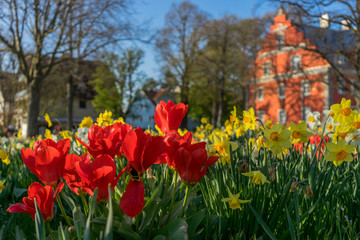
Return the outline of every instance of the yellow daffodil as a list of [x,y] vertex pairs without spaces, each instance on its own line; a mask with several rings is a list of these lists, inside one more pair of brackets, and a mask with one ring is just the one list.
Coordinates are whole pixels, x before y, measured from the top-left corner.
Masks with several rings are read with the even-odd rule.
[[232,151],[236,150],[238,146],[237,143],[233,142],[228,140],[228,136],[226,134],[222,134],[218,135],[219,134],[213,134],[211,138],[211,140],[213,144],[210,145],[209,148],[211,152],[215,152],[219,155],[220,155],[222,162],[222,163],[224,166],[226,162],[230,164],[230,145]]
[[240,193],[239,193],[235,195],[234,196],[228,188],[227,189],[229,196],[228,198],[224,198],[220,201],[227,202],[229,202],[229,207],[234,210],[237,209],[243,210],[240,204],[246,203],[250,201],[251,200],[241,200],[239,199],[240,195]]
[[0,194],[5,188],[5,184],[4,186],[5,180],[0,180]]
[[265,139],[263,135],[261,135],[257,138],[256,143],[257,146],[259,150],[261,147],[268,148],[267,143],[266,145]]
[[235,122],[234,126],[236,137],[238,138],[247,132],[246,131],[246,130],[243,123],[241,122],[239,118],[237,118],[237,120]]
[[189,131],[186,129],[183,130],[179,128],[178,130],[177,130],[180,135],[183,136]]
[[340,125],[342,124],[335,126],[335,131],[333,135],[332,134],[332,138],[335,143],[339,140],[341,139],[345,140],[346,136],[347,136],[351,129],[352,128],[348,125]]
[[359,113],[355,110],[354,109],[354,114],[352,119],[351,120],[350,124],[353,129],[355,130],[359,130],[360,128],[360,114],[357,114]]
[[201,120],[200,120],[202,124],[207,124],[208,123],[208,119],[204,117],[202,117]]
[[17,137],[20,138],[22,137],[22,130],[20,128],[17,134]]
[[3,163],[7,165],[11,164],[10,163],[10,161],[8,153],[4,150],[0,148],[0,157]]
[[71,139],[71,132],[67,130],[63,130],[65,131],[60,131],[59,133],[62,137],[64,139]]
[[85,127],[90,128],[93,124],[93,119],[90,117],[84,117],[81,122],[79,126],[79,128],[83,128]]
[[287,129],[282,129],[282,125],[278,124],[280,123],[275,123],[271,129],[265,129],[264,132],[268,145],[275,154],[277,154],[281,153],[282,149],[285,148],[290,148],[291,144],[290,139],[291,131]]
[[325,157],[326,162],[327,161],[331,161],[333,162],[335,166],[337,166],[341,164],[345,161],[349,161],[347,162],[353,161],[353,157],[352,153],[354,150],[354,146],[350,145],[347,145],[345,141],[341,139],[336,144],[334,143],[326,143],[326,146],[329,152]]
[[231,135],[233,133],[234,129],[233,123],[232,125],[229,120],[226,120],[225,125],[224,123],[225,128],[225,132],[229,135]]
[[230,122],[235,122],[237,117],[236,114],[237,116],[236,112],[236,108],[234,105],[233,109],[235,110],[231,111],[230,120]]
[[262,185],[266,183],[270,183],[267,179],[265,175],[264,175],[259,171],[251,171],[247,173],[242,173],[242,175],[247,176],[252,178],[252,182],[259,185],[261,183]]
[[344,98],[343,98],[340,104],[334,104],[330,107],[332,112],[334,113],[334,122],[342,124],[344,124],[348,123],[355,113],[355,112],[351,110],[351,100],[347,100]]
[[108,126],[113,124],[112,116],[112,112],[110,111],[105,110],[105,112],[104,113],[100,113],[99,117],[97,118],[97,122],[99,126]]
[[252,149],[254,147],[255,143],[255,139],[254,138],[250,138],[249,137],[248,142],[249,149]]
[[213,126],[209,123],[207,123],[205,127],[205,130],[212,130],[213,128]]
[[50,130],[48,129],[46,129],[44,135],[45,139],[52,139],[52,134]]
[[308,137],[312,136],[312,133],[308,132],[306,122],[300,122],[297,126],[295,123],[291,122],[290,123],[290,127],[292,143],[294,144],[299,142],[306,143],[308,142]]
[[164,136],[164,135],[161,130],[156,124],[155,127],[155,128],[158,132],[159,137],[160,136]]
[[256,128],[256,117],[253,108],[251,108],[247,111],[243,111],[243,122],[246,132],[249,128],[251,130],[255,130]]
[[115,123],[119,123],[117,122],[121,123],[125,123],[123,117],[119,117],[118,119],[113,122]]
[[271,119],[268,119],[265,124],[265,129],[271,129],[273,124]]
[[44,116],[46,122],[48,123],[48,128],[51,128],[52,127],[52,123],[50,118],[48,114],[46,112]]

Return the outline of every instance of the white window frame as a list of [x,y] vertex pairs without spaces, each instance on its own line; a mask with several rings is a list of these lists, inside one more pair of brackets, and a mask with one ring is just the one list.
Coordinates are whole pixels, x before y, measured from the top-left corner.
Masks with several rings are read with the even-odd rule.
[[[262,87],[258,87],[257,92],[257,100],[259,101],[263,101],[264,99],[264,88]],[[260,90],[262,94],[261,95],[259,94]]]
[[303,96],[310,96],[311,94],[311,85],[309,80],[306,80],[302,81],[302,92]]
[[[291,71],[300,70],[301,68],[301,55],[297,54],[295,54],[291,56],[290,59],[290,65]],[[294,58],[295,59],[297,58],[299,59],[295,62]]]
[[[284,83],[280,83],[278,86],[278,98],[281,99],[285,99],[285,96],[286,88]],[[281,90],[283,87],[283,95],[281,95],[282,91]]]
[[257,116],[264,124],[265,122],[265,111],[263,110],[257,110]]
[[276,36],[276,40],[277,48],[278,50],[282,49],[285,45],[285,34],[283,33],[277,33]]
[[[287,118],[286,114],[286,110],[284,109],[278,109],[278,122],[281,124],[286,124]],[[284,119],[281,118],[281,115],[284,114]]]
[[266,61],[262,63],[263,76],[268,76],[272,74],[272,66],[271,61]]

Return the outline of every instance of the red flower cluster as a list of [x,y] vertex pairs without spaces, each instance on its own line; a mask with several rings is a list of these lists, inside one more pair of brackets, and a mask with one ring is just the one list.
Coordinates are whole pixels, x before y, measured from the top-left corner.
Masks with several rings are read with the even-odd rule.
[[75,136],[78,141],[84,146],[85,146],[89,153],[94,157],[101,155],[107,154],[113,158],[117,155],[122,155],[122,148],[121,150],[122,143],[127,133],[132,129],[131,125],[118,122],[110,126],[106,126],[103,128],[97,125],[94,125],[89,128],[88,135],[89,143],[87,144],[80,139],[76,136]]
[[63,189],[64,183],[59,184],[54,194],[52,187],[48,185],[44,186],[37,182],[35,182],[29,186],[28,191],[28,197],[23,197],[23,203],[19,203],[11,205],[6,211],[13,213],[29,213],[34,220],[36,212],[34,199],[36,199],[38,205],[43,218],[45,222],[49,221],[53,218],[54,214],[53,209],[55,200],[58,193]]
[[24,147],[21,151],[21,155],[25,165],[45,184],[55,187],[62,176],[65,165],[65,159],[68,152],[70,148],[70,140],[68,139],[61,140],[56,143],[56,142],[50,139],[40,141],[36,141],[34,145],[33,150],[30,148],[25,149]]
[[[132,130],[131,125],[119,123],[109,126],[102,127],[95,125],[90,128],[88,134],[89,143],[87,144],[75,137],[88,151],[91,155],[86,153],[81,156],[73,154],[68,154],[70,147],[70,139],[62,140],[56,142],[49,140],[36,141],[33,149],[22,149],[21,154],[24,162],[35,175],[47,186],[43,186],[39,183],[33,183],[28,189],[28,197],[23,198],[23,202],[10,206],[7,211],[12,212],[28,212],[34,218],[35,213],[34,202],[35,197],[39,204],[40,210],[45,220],[50,220],[53,216],[53,207],[56,196],[65,184],[59,180],[63,177],[70,189],[77,194],[81,191],[86,192],[92,196],[95,189],[98,189],[97,201],[108,201],[108,185],[113,189],[118,182],[121,175],[126,171],[131,176],[125,191],[120,200],[120,207],[126,215],[133,217],[140,213],[144,206],[145,187],[142,180],[143,173],[154,164],[160,164],[167,163],[169,167],[179,172],[179,176],[187,184],[195,184],[206,174],[207,168],[217,161],[219,157],[207,157],[206,142],[195,143],[190,132],[182,136],[177,132],[179,126],[188,109],[188,105],[180,104],[174,104],[171,100],[166,104],[162,100],[156,107],[154,120],[165,136],[152,136],[139,128]],[[127,157],[128,165],[116,175],[116,166],[113,157],[123,154]],[[58,186],[54,195],[52,188]]]
[[[325,143],[327,143],[330,139],[330,137],[329,136],[325,136],[324,139],[324,141],[321,142],[321,140],[321,136],[320,136],[317,134],[310,137],[308,137],[308,141],[309,140],[311,145],[314,145],[317,150],[316,154],[316,158],[318,158],[322,156],[322,151],[326,150],[325,149]],[[294,147],[297,151],[302,152],[303,148],[306,145],[303,143],[296,143],[295,142]],[[320,141],[321,143],[321,146],[319,148]]]

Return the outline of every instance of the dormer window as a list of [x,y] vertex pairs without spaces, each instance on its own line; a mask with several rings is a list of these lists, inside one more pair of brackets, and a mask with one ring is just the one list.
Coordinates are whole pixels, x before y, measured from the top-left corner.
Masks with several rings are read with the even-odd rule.
[[283,33],[278,33],[280,34],[276,34],[277,47],[279,50],[283,48],[285,44],[285,40],[284,35]]
[[262,66],[263,70],[263,76],[270,75],[271,75],[271,61],[266,61],[268,62],[264,62]]

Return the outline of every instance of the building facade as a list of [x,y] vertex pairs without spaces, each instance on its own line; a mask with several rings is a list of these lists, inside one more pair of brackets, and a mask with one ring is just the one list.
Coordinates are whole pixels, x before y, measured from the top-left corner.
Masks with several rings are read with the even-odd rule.
[[[343,97],[351,99],[355,105],[355,101],[351,96],[351,91],[344,91],[344,88],[351,88],[341,81],[331,69],[329,62],[324,59],[316,50],[327,41],[315,41],[320,38],[330,40],[324,36],[334,36],[345,33],[334,30],[307,26],[301,27],[288,18],[286,14],[281,11],[274,18],[274,22],[270,29],[270,33],[267,34],[265,43],[259,52],[250,72],[251,80],[249,87],[248,98],[248,107],[253,107],[257,116],[264,121],[270,119],[274,122],[279,122],[283,124],[296,123],[306,118],[307,113],[317,111],[321,113],[335,103],[339,103]],[[341,56],[334,56],[334,64],[344,64],[341,60]],[[334,43],[337,41],[333,39]]]

